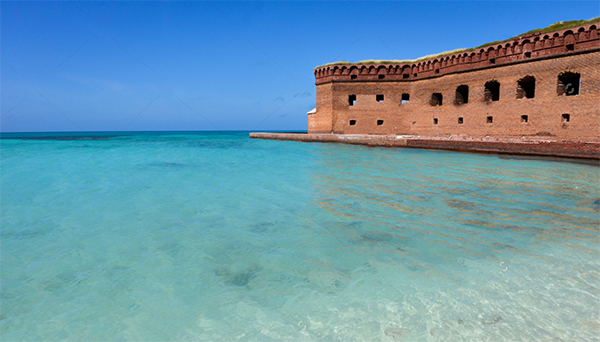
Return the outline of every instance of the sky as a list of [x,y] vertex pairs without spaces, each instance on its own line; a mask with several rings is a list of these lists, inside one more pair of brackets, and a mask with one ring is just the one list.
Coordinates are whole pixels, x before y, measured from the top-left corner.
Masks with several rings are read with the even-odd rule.
[[316,99],[313,68],[330,62],[375,59],[412,59],[453,49],[475,47],[487,42],[505,39],[560,21],[587,19],[600,16],[600,1],[523,1],[513,2],[445,1],[353,2],[287,1],[194,2],[190,1],[70,2],[2,2],[0,6],[1,19],[0,116],[0,132],[175,131],[235,130],[263,131],[268,130],[307,130],[307,112],[315,107]]

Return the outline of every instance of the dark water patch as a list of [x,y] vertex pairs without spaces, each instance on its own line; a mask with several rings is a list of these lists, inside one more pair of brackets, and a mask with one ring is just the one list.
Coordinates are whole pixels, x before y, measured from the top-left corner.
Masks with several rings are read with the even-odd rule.
[[274,223],[270,222],[263,222],[252,225],[250,229],[251,232],[256,233],[262,234],[267,233],[273,230],[275,225]]
[[240,149],[246,147],[246,141],[185,141],[180,144],[184,147],[188,147],[208,149]]
[[214,270],[215,275],[220,276],[228,276],[230,272],[229,273],[229,268],[225,266],[218,266],[220,267],[216,267]]
[[464,219],[463,224],[479,228],[482,227],[494,229],[515,229],[515,227],[513,226],[498,223],[494,222],[481,220],[473,219],[468,219],[470,220],[465,220]]
[[558,163],[571,163],[588,165],[600,167],[600,160],[589,159],[569,158],[556,157],[540,156],[530,156],[508,155],[498,155],[498,158],[503,160],[532,161],[536,161]]
[[359,221],[353,221],[344,225],[347,227],[352,228],[358,228],[362,226],[363,224],[363,222]]
[[0,139],[25,140],[39,140],[62,141],[102,141],[111,140],[118,137],[117,135],[82,135],[62,136],[64,135],[56,136],[12,136],[0,135]]
[[110,148],[110,146],[103,146],[85,145],[80,145],[76,146],[72,146],[72,147],[75,148],[90,149],[88,148],[96,149],[103,149]]
[[518,250],[514,247],[509,245],[496,242],[492,242],[491,245],[495,247],[499,247],[497,248],[502,249],[516,251]]
[[32,278],[28,277],[22,277],[15,279],[2,279],[2,286],[0,289],[0,299],[4,300],[16,298],[20,296],[31,289],[30,283],[31,285]]
[[108,273],[112,276],[118,276],[131,273],[131,269],[129,267],[121,265],[116,265],[112,267],[107,269]]
[[337,292],[349,284],[351,279],[349,275],[344,272],[333,269],[329,269],[321,270],[315,269],[308,273],[307,281],[317,287],[321,291],[328,293],[333,293]]
[[490,324],[495,324],[502,320],[502,318],[500,315],[496,314],[493,314],[495,315],[485,318],[482,322],[483,324],[492,325]]
[[25,230],[27,231],[11,232],[6,232],[0,233],[0,237],[3,239],[15,239],[20,240],[40,237],[45,235],[49,233],[51,231],[49,230],[41,230],[37,231],[31,230]]
[[260,267],[256,265],[247,265],[243,266],[239,263],[225,262],[227,263],[214,267],[214,274],[219,277],[222,277],[224,283],[230,285],[241,287],[248,285],[256,276],[257,272],[259,271]]
[[162,243],[157,249],[165,253],[174,258],[178,257],[180,253],[184,248],[183,246],[178,243]]
[[251,271],[245,271],[247,272],[242,272],[235,274],[230,282],[232,285],[239,286],[246,286],[254,276],[254,273]]
[[402,336],[405,332],[405,329],[393,327],[389,327],[384,330],[384,334],[387,336],[392,338],[393,340],[400,341],[402,340]]
[[446,202],[449,207],[466,210],[473,210],[477,209],[477,207],[475,203],[457,200],[447,200]]
[[394,236],[390,234],[385,232],[376,231],[372,231],[360,235],[359,238],[368,242],[385,242],[390,241],[393,237]]
[[59,274],[54,277],[48,279],[41,283],[42,289],[45,291],[63,293],[66,288],[73,286],[78,285],[88,279],[88,275],[78,272],[64,272]]
[[162,168],[180,169],[196,167],[192,164],[177,163],[173,162],[156,162],[154,163],[146,164],[145,167]]

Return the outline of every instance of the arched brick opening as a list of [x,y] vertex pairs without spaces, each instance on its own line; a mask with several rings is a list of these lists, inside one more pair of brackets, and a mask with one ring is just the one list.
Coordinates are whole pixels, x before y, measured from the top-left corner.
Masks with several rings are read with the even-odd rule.
[[440,72],[440,68],[441,64],[439,60],[438,62],[437,58],[435,61],[434,59],[432,66],[433,64],[434,73],[437,74]]
[[433,93],[430,100],[430,105],[433,106],[441,106],[443,102],[443,95],[440,93]]
[[549,35],[545,35],[542,40],[542,45],[544,48],[551,47],[552,45],[552,41],[550,39]]
[[583,27],[582,27],[578,29],[578,35],[577,37],[578,41],[585,40],[589,39],[588,38],[588,34],[585,32],[585,28]]
[[596,25],[591,25],[589,29],[590,32],[589,37],[591,39],[597,39],[598,37],[598,31]]
[[500,83],[497,81],[493,80],[485,83],[484,98],[484,102],[499,101],[500,93]]
[[386,77],[387,71],[386,67],[384,66],[379,66],[377,69],[378,80],[379,79],[384,79]]
[[469,89],[470,88],[466,85],[461,85],[456,88],[455,103],[457,105],[461,105],[467,103],[468,103]]
[[490,47],[487,52],[487,54],[490,64],[495,64],[496,60],[495,58],[496,56],[496,52],[494,48],[492,47]]
[[559,74],[557,84],[557,93],[559,97],[563,95],[568,96],[572,96],[579,95],[580,89],[580,74],[571,72],[564,72]]
[[351,80],[352,79],[357,79],[357,75],[359,72],[357,67],[355,66],[353,66],[349,68],[349,72]]
[[564,44],[566,51],[574,51],[576,42],[575,39],[573,32],[574,31],[568,30],[563,34],[564,38]]
[[407,65],[403,66],[401,71],[402,77],[402,78],[406,79],[410,77],[411,71],[411,67]]
[[524,40],[522,43],[522,51],[525,58],[530,58],[532,55],[532,45],[530,41],[528,40]]
[[517,82],[517,90],[516,97],[517,99],[528,98],[534,98],[535,96],[535,78],[532,76],[525,76]]

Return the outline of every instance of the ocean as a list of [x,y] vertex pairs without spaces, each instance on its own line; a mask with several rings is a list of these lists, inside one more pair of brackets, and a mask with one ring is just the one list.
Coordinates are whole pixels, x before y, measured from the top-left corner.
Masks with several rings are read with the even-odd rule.
[[0,340],[5,341],[105,341],[109,340],[162,341],[596,341],[600,339],[600,171],[597,163],[412,149],[372,148],[361,146],[248,139],[248,132],[1,134]]

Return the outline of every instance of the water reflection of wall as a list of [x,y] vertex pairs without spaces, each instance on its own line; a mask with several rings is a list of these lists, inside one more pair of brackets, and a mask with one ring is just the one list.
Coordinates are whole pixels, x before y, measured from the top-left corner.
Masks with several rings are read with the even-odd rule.
[[333,234],[347,243],[347,249],[372,255],[376,263],[425,275],[431,272],[445,272],[440,267],[461,268],[465,262],[488,262],[515,254],[530,252],[544,244],[573,241],[564,248],[578,248],[597,241],[590,235],[597,227],[600,194],[597,167],[531,158],[508,159],[490,155],[476,155],[439,151],[375,148],[347,145],[321,144],[314,152],[318,160],[317,166],[310,171],[312,190],[314,201],[324,212],[322,219]]

